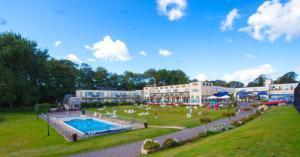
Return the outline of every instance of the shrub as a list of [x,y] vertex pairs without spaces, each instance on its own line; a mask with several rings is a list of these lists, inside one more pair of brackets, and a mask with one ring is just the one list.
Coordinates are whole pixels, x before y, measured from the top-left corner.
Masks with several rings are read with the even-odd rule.
[[201,138],[207,137],[206,136],[208,135],[203,132],[202,132],[197,135]]
[[230,122],[232,120],[230,118],[233,116],[235,116],[236,112],[235,114],[235,111],[232,111],[228,110],[227,111],[223,111],[222,114],[223,117],[228,117],[229,119]]
[[143,146],[142,147],[146,150],[151,152],[155,152],[155,151],[159,150],[160,146],[160,144],[159,143],[154,141],[150,139],[146,139],[148,140],[145,140]]
[[46,112],[47,112],[51,109],[49,108],[54,108],[58,106],[55,104],[43,103],[41,104],[37,104],[35,105],[35,109],[37,113]]
[[214,126],[207,130],[215,134],[217,133],[221,133],[221,132],[229,130],[235,128],[235,126],[229,124],[225,124],[221,123],[219,124]]
[[187,143],[193,142],[198,140],[200,138],[197,136],[193,137],[192,137],[185,140],[186,144]]
[[166,139],[163,143],[163,148],[172,148],[182,144],[183,143],[179,140],[174,139],[170,138]]
[[262,112],[266,111],[270,108],[269,107],[265,105],[262,105],[258,107],[258,110]]
[[243,108],[244,111],[252,111],[252,108],[248,107]]
[[234,120],[236,121],[232,121],[231,124],[232,125],[236,127],[240,126],[244,124],[243,121],[239,120]]

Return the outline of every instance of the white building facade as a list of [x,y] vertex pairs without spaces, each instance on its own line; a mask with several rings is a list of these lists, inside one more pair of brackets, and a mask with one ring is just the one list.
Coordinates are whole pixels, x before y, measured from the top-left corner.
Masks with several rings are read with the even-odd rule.
[[176,85],[165,86],[155,87],[144,87],[144,101],[151,104],[152,103],[156,104],[163,103],[177,104],[196,105],[202,104],[202,102],[206,100],[206,98],[218,92],[224,92],[233,93],[235,89],[231,88],[230,88],[215,86],[214,87],[212,83],[204,82],[192,82],[192,83]]
[[143,90],[124,91],[114,90],[76,90],[76,98],[78,98],[82,104],[82,102],[92,103],[95,102],[101,103],[108,102],[132,102],[130,103],[138,102],[142,102],[143,100]]

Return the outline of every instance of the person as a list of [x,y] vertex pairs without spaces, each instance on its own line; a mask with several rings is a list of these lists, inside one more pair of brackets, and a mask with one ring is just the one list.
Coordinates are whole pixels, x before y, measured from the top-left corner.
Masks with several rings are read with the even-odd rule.
[[159,118],[158,117],[158,113],[156,111],[155,113],[155,119]]

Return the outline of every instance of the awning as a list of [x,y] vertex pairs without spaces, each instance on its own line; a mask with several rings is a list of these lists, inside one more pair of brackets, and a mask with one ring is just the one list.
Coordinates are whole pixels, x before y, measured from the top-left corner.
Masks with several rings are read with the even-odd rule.
[[264,91],[261,91],[256,94],[259,96],[264,95],[268,95],[268,93]]
[[227,95],[225,95],[221,97],[218,98],[223,99],[229,99],[231,97]]
[[217,99],[217,97],[215,96],[210,96],[205,99]]

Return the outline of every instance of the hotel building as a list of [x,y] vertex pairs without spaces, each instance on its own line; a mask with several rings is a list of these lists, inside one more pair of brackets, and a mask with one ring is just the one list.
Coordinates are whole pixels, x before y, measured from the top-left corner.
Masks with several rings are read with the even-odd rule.
[[112,90],[76,90],[76,98],[79,99],[80,102],[86,102],[88,103],[97,102],[101,103],[106,102],[142,102],[143,100],[143,90],[124,91]]
[[223,92],[234,93],[235,90],[232,88],[230,88],[215,86],[214,87],[212,83],[202,82],[192,82],[192,83],[176,85],[165,86],[155,87],[144,87],[144,101],[147,103],[165,103],[182,104],[186,104],[197,105],[202,104],[202,102],[206,100],[206,98],[218,92]]
[[255,94],[259,92],[263,91],[268,93],[267,97],[272,98],[285,99],[292,102],[293,98],[294,89],[297,87],[298,83],[282,84],[273,84],[272,80],[267,80],[264,86],[260,87],[229,88],[225,87],[215,86],[211,83],[205,82],[192,82],[187,84],[171,85],[167,86],[151,87],[144,87],[143,90],[126,91],[110,90],[76,90],[76,97],[71,97],[67,100],[72,101],[67,104],[76,104],[84,102],[90,103],[95,102],[103,103],[104,102],[143,102],[151,104],[158,104],[162,103],[173,104],[198,105],[203,104],[208,100],[206,98],[215,94],[219,92],[226,92],[235,94],[240,91],[244,91],[251,92]]

